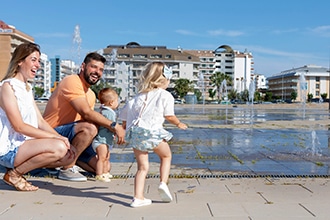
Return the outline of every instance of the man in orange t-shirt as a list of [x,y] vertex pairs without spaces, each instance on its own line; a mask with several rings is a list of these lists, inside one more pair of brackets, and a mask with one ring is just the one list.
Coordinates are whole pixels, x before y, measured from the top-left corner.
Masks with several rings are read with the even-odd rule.
[[98,53],[88,53],[81,66],[80,74],[76,75],[71,75],[66,77],[60,82],[47,103],[44,113],[44,119],[61,135],[68,137],[75,150],[76,155],[74,163],[69,166],[62,168],[59,172],[58,178],[71,181],[85,181],[88,179],[75,169],[75,163],[87,171],[94,172],[96,165],[96,154],[90,145],[93,139],[96,135],[98,131],[97,126],[102,126],[107,128],[114,132],[118,138],[117,144],[122,144],[124,141],[125,132],[121,125],[106,118],[94,109],[96,97],[90,86],[96,84],[102,76],[106,59]]

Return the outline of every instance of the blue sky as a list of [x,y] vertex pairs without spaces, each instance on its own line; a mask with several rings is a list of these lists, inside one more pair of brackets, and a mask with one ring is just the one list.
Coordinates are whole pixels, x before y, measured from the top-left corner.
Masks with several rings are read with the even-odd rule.
[[[235,50],[253,52],[255,72],[269,76],[282,71],[311,64],[329,68],[330,63],[330,2],[323,0],[279,0],[275,1],[255,0],[224,1],[220,0],[197,1],[175,0],[160,1],[154,0],[128,0],[124,1],[102,0],[87,1],[83,0],[64,0],[50,1],[38,0],[24,1],[13,0],[1,2],[0,19],[6,23],[14,26],[19,30],[32,36],[41,47],[42,52],[47,54],[49,58],[60,55],[62,59],[70,59],[81,62],[87,52],[101,49],[112,44],[126,44],[133,41],[143,45],[161,45],[173,50],[179,46],[184,49],[213,50],[224,44],[229,45]],[[77,24],[80,28],[81,47],[79,57],[78,54],[77,44],[73,44],[74,30]]]

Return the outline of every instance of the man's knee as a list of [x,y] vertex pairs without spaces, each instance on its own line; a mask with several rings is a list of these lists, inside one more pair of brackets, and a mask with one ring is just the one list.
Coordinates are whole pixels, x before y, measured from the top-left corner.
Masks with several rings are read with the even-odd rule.
[[94,124],[86,122],[81,122],[76,125],[76,134],[80,134],[88,138],[94,138],[97,134],[98,130],[96,126]]

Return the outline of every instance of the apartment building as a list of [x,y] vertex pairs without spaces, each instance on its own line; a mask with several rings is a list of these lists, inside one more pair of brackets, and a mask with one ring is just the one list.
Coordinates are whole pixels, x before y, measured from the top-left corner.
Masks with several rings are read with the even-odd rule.
[[75,64],[75,62],[71,60],[61,60],[60,56],[55,56],[54,58],[50,58],[51,66],[51,73],[52,71],[51,78],[51,93],[56,87],[58,82],[60,82],[65,76],[73,74],[78,74],[79,72],[79,66]]
[[169,49],[164,46],[160,46],[156,45],[152,46],[142,46],[135,42],[131,42],[125,45],[110,45],[100,51],[107,59],[107,63],[103,75],[104,80],[114,86],[114,87],[121,88],[120,98],[124,101],[128,100],[137,93],[136,85],[138,81],[138,77],[147,63],[153,61],[159,61],[163,62],[173,70],[173,76],[169,88],[170,90],[174,88],[174,82],[181,78],[189,79],[195,83],[199,80],[199,67],[200,63],[199,58],[182,50],[181,48],[175,49]]
[[286,70],[267,78],[268,82],[269,91],[272,92],[273,96],[286,101],[291,101],[291,92],[297,92],[297,97],[296,101],[303,102],[301,101],[307,100],[306,94],[312,94],[313,98],[320,99],[322,94],[327,93],[327,98],[329,98],[329,72],[327,68],[319,66],[313,65],[307,65],[300,67]]
[[5,76],[12,54],[16,48],[16,47],[22,43],[30,42],[34,42],[34,38],[16,29],[14,26],[6,24],[5,22],[0,20],[0,46],[1,50],[0,57],[0,79],[1,79]]
[[[0,46],[1,50],[0,57],[0,78],[3,78],[5,76],[12,54],[18,45],[28,42],[34,43],[34,38],[16,29],[14,26],[6,24],[4,21],[0,21]],[[51,81],[50,82],[51,72],[51,64],[48,59],[47,55],[42,53],[40,59],[41,68],[38,71],[34,80],[30,82],[35,86],[37,86],[44,89],[45,92],[43,96],[46,96],[50,95]]]
[[[252,53],[247,51],[242,52],[238,51],[234,51],[233,54],[234,59],[233,60],[233,69],[229,68],[231,63],[231,59],[226,59],[225,62],[226,70],[225,68],[225,73],[231,75],[232,76],[234,89],[239,93],[240,93],[246,90],[249,90],[250,85],[252,80],[255,80],[254,71],[254,63]],[[227,52],[224,54],[228,56]],[[230,61],[229,65],[228,61]],[[254,88],[257,89],[259,88]]]
[[268,89],[268,85],[266,76],[263,76],[265,75],[255,73],[252,78],[255,80],[256,89],[261,90],[259,91],[264,91]]
[[44,89],[44,93],[42,96],[47,98],[48,97],[51,95],[51,64],[49,60],[47,55],[42,53],[40,57],[41,63],[40,61],[41,66],[39,70],[37,72],[33,82],[33,87],[38,86],[36,87],[42,88]]
[[209,99],[209,95],[208,90],[212,87],[211,83],[210,78],[214,72],[215,68],[215,59],[214,50],[186,50],[184,51],[195,56],[199,58],[200,63],[199,68],[199,75],[197,83],[194,84],[194,87],[202,92],[202,96],[205,100]]
[[214,50],[185,50],[185,52],[189,53],[195,56],[199,57],[200,61],[199,72],[200,78],[199,84],[195,86],[202,91],[201,86],[206,93],[205,96],[208,100],[208,90],[215,88],[210,81],[210,78],[214,73],[219,72],[226,74],[233,79],[233,84],[231,87],[227,87],[228,90],[234,89],[239,93],[249,88],[251,82],[254,78],[254,65],[252,53],[246,52],[241,52],[233,50],[230,46],[226,45],[222,45]]

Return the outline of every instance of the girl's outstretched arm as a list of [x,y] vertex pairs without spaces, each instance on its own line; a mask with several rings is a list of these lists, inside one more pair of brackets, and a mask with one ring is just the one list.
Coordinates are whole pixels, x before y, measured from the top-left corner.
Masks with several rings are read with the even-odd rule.
[[165,119],[170,123],[176,126],[181,129],[187,129],[187,125],[181,122],[180,121],[175,115],[170,115],[172,116],[165,116]]

